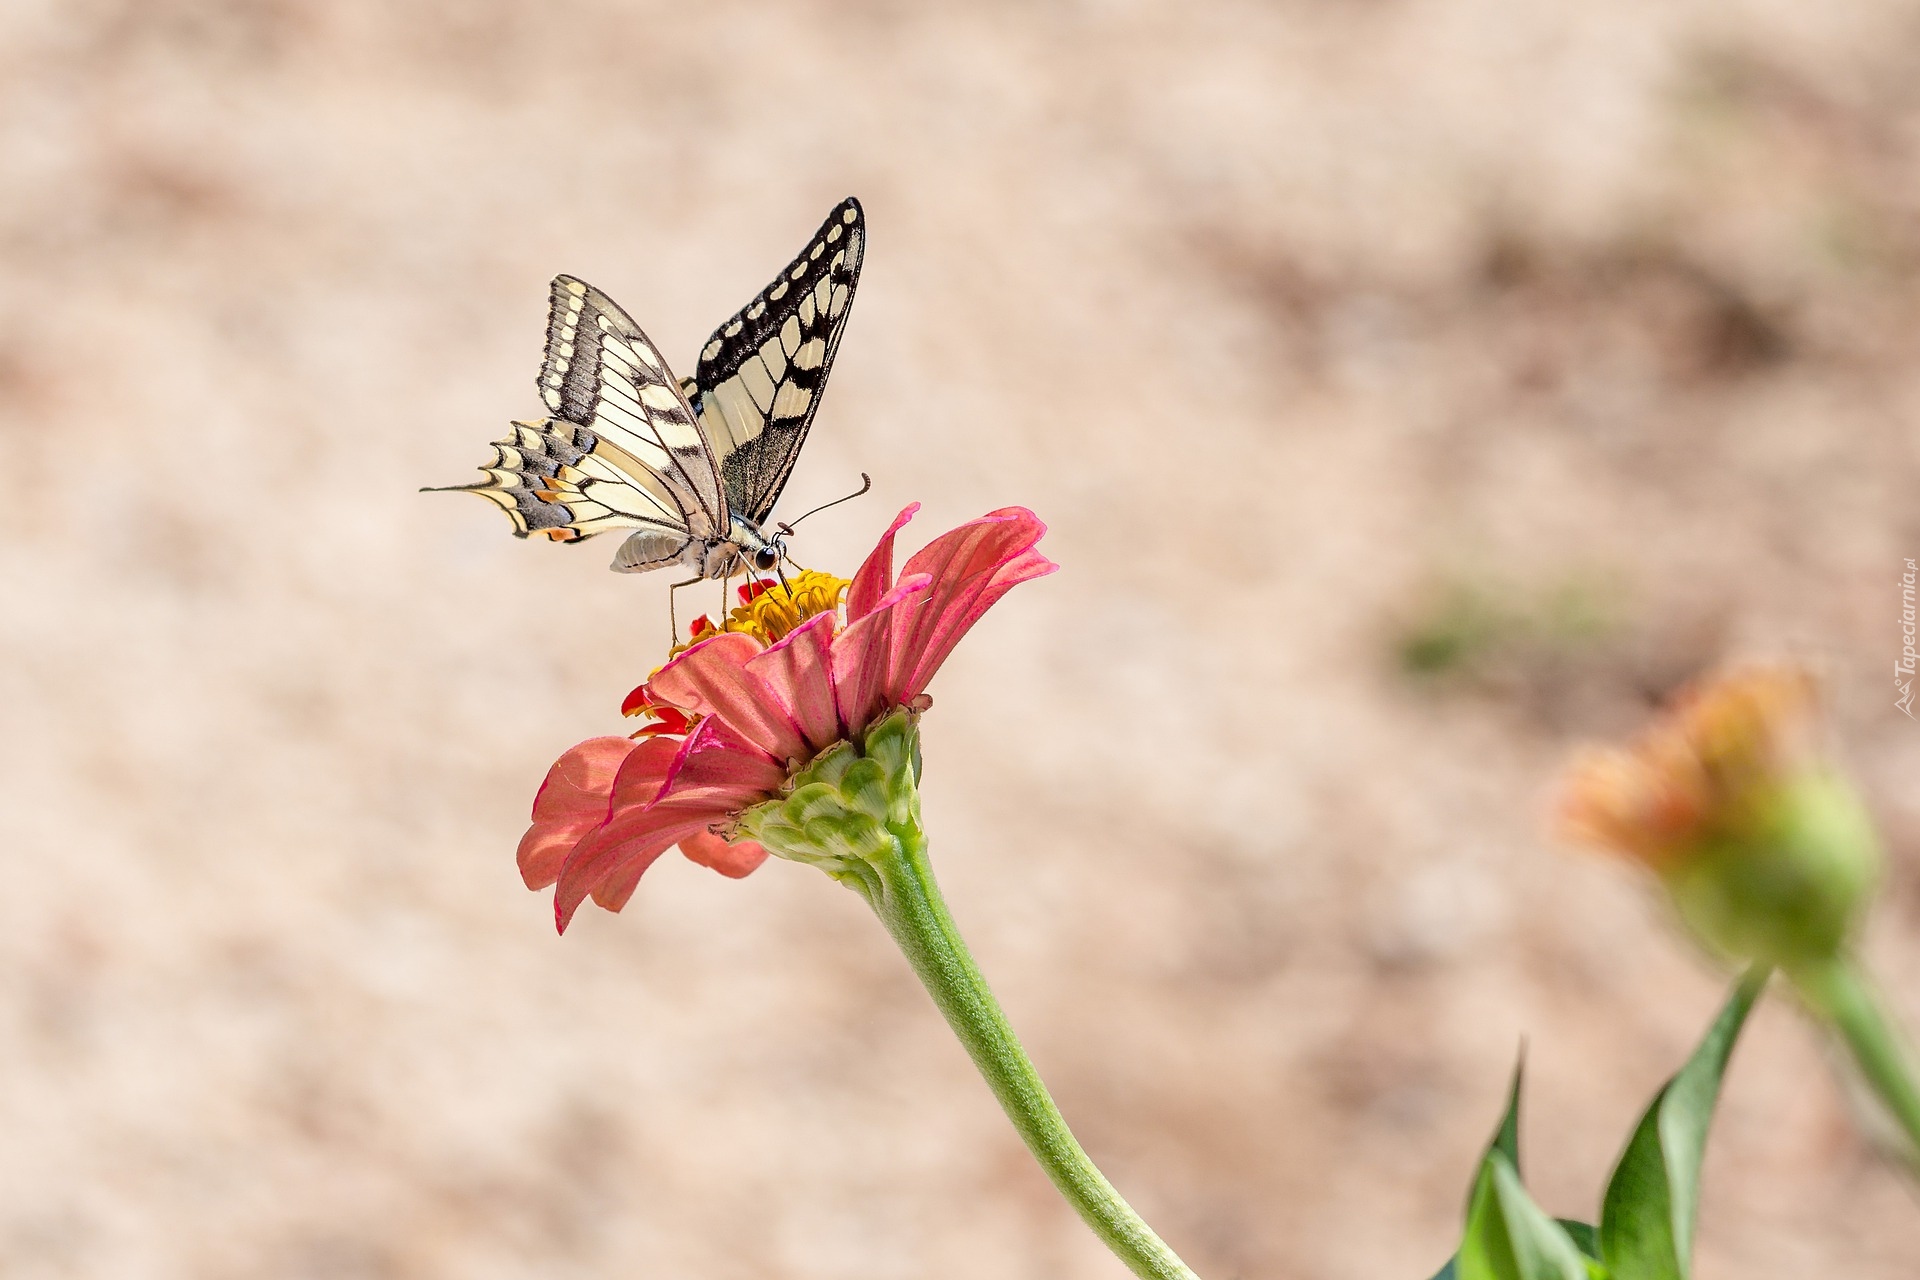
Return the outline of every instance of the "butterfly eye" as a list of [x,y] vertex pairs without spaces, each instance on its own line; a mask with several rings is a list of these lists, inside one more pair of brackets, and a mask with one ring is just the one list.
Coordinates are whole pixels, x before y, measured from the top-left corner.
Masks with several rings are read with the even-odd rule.
[[778,552],[776,547],[766,546],[757,550],[754,554],[754,563],[757,569],[764,571],[770,571],[774,569],[778,561]]

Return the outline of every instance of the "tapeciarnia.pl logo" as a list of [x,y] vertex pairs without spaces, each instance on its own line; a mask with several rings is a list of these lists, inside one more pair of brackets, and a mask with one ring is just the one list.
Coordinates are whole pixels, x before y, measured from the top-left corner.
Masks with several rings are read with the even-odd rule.
[[1915,718],[1914,710],[1916,661],[1920,656],[1916,651],[1916,560],[1907,557],[1902,578],[1902,599],[1901,624],[1903,643],[1901,654],[1895,665],[1895,682],[1898,695],[1895,705],[1911,718]]

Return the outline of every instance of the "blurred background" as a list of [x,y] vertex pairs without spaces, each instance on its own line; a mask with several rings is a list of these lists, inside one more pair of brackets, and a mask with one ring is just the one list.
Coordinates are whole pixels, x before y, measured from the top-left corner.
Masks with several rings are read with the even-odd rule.
[[[619,917],[589,909],[563,940],[512,864],[534,789],[561,749],[622,727],[619,700],[662,658],[666,579],[609,575],[614,538],[575,548],[515,541],[497,510],[417,487],[464,482],[533,395],[550,276],[577,272],[618,297],[685,372],[707,332],[767,281],[842,195],[864,200],[872,240],[832,389],[781,510],[792,514],[874,476],[875,494],[807,524],[800,559],[848,573],[900,505],[925,502],[905,545],[1005,503],[1038,510],[1062,573],[1010,595],[942,672],[926,727],[928,818],[952,907],[1072,1124],[1116,1183],[1204,1277],[1426,1278],[1453,1247],[1466,1183],[1525,1038],[1529,1179],[1550,1211],[1587,1217],[1640,1106],[1703,1029],[1724,988],[1623,866],[1558,850],[1545,826],[1555,772],[1578,741],[1628,732],[1680,681],[1728,655],[1798,653],[1824,669],[1844,745],[1893,848],[1870,951],[1909,1019],[1920,1019],[1920,727],[1893,707],[1903,559],[1920,555],[1920,5],[1640,0],[1577,9],[1505,0],[746,5],[13,0],[0,13],[0,414],[10,478],[0,512],[0,786],[11,886],[0,902],[0,1268],[7,1277],[1107,1278],[1119,1269],[1038,1174],[886,937],[851,893],[784,862],[737,883],[669,857]],[[1911,1278],[1920,1206],[1860,1139],[1814,1035],[1777,1004],[1758,1017],[1735,1063],[1706,1171],[1699,1276]]]

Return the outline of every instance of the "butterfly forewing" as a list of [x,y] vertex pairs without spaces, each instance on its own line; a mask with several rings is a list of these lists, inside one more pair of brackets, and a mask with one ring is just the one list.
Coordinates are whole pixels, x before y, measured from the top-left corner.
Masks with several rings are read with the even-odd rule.
[[542,397],[554,417],[587,429],[594,441],[580,464],[582,494],[610,512],[656,523],[660,504],[671,504],[677,524],[697,539],[726,535],[729,515],[716,460],[708,450],[690,405],[657,349],[633,321],[604,292],[564,274],[552,282],[546,354],[539,381]]
[[767,518],[788,478],[817,408],[847,317],[860,270],[865,230],[861,206],[851,197],[835,208],[800,255],[745,307],[714,332],[702,350],[694,379],[700,418],[731,511],[759,523]]

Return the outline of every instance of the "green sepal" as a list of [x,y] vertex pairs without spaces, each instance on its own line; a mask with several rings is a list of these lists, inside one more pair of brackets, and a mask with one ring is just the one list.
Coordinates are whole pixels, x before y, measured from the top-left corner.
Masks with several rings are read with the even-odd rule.
[[1601,1252],[1613,1280],[1688,1280],[1701,1167],[1709,1127],[1729,1058],[1748,1014],[1767,981],[1770,969],[1755,965],[1742,979],[1691,1057],[1654,1098],[1624,1150],[1605,1193],[1599,1232]]
[[901,709],[871,727],[860,742],[838,742],[793,774],[782,795],[748,810],[739,816],[735,835],[757,841],[774,855],[813,865],[866,894],[874,888],[873,869],[879,859],[891,855],[902,838],[918,839],[921,814],[917,783],[920,761],[917,729],[913,713]]
[[1788,967],[1822,963],[1841,953],[1857,930],[1885,863],[1874,825],[1854,787],[1832,772],[1809,771],[1763,789],[1736,811],[1737,819],[1699,840],[1683,857],[1673,859],[1661,877],[1682,919],[1709,948],[1738,963],[1766,962]]

